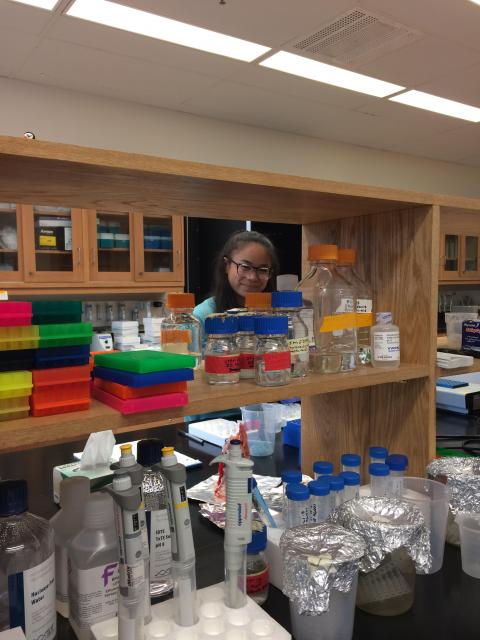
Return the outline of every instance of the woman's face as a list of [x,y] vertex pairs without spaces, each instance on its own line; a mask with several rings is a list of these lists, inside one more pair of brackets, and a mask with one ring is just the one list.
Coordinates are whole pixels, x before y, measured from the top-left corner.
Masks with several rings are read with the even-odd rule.
[[[263,245],[255,242],[250,242],[233,251],[227,260],[225,268],[228,280],[230,285],[239,297],[244,298],[246,293],[257,292],[261,292],[266,288],[269,278],[269,271],[272,265],[269,253]],[[260,271],[250,268],[252,267],[260,268]]]

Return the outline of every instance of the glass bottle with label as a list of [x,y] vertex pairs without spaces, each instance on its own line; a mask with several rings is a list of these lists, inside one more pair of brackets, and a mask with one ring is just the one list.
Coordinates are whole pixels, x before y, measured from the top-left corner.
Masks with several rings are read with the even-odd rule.
[[240,379],[250,379],[255,377],[255,351],[256,341],[254,329],[255,316],[248,314],[241,314],[237,316],[238,320],[237,346],[239,351],[240,363]]
[[238,326],[237,317],[224,314],[209,315],[205,320],[205,332],[207,336],[207,340],[205,348],[205,375],[208,383],[213,385],[220,384],[229,384],[238,383],[240,379],[240,355],[236,337]]
[[338,248],[338,256],[337,271],[354,287],[356,309],[355,307],[357,334],[357,364],[362,365],[367,365],[371,363],[371,346],[370,329],[373,323],[373,317],[372,310],[373,306],[371,286],[361,278],[355,268],[356,258],[356,251],[352,249]]
[[254,600],[257,604],[261,605],[268,599],[269,585],[269,567],[264,553],[267,545],[267,529],[264,524],[262,530],[252,530],[252,540],[247,546],[246,571],[246,585],[247,595]]
[[68,549],[70,571],[69,577],[70,623],[78,640],[91,640],[90,627],[94,624],[116,616],[118,611],[119,561],[118,541],[115,529],[112,497],[105,493],[94,493],[86,500],[82,529],[70,542]]
[[162,350],[177,353],[183,353],[193,355],[196,359],[196,366],[200,365],[201,359],[202,330],[200,321],[192,315],[195,304],[194,295],[190,293],[168,293],[166,301],[167,314],[162,322],[160,332]]
[[256,373],[255,378],[256,383],[262,386],[276,386],[288,384],[290,377],[291,362],[287,336],[288,336],[288,316],[272,316],[266,315],[256,318],[255,323],[256,344],[255,369]]
[[303,377],[307,375],[309,371],[309,347],[308,330],[307,326],[300,316],[300,312],[302,307],[302,293],[299,291],[278,291],[272,293],[272,310],[281,315],[286,315],[288,318],[288,342],[291,358],[291,377]]
[[148,535],[150,566],[150,597],[162,596],[172,591],[173,587],[171,575],[171,535],[167,509],[167,501],[164,477],[160,472],[153,470],[152,466],[161,462],[163,442],[155,438],[140,440],[137,445],[137,462],[144,467],[142,486]]
[[[54,532],[50,524],[45,520],[28,512],[28,489],[25,480],[5,480],[0,482],[0,631],[21,625],[27,640],[36,640],[40,638],[56,638],[55,578],[55,561]],[[23,596],[34,592],[42,593],[42,598],[33,599]]]
[[377,368],[394,369],[400,367],[400,328],[392,323],[392,314],[389,312],[380,312],[376,314],[376,325],[371,328],[372,354],[372,365]]

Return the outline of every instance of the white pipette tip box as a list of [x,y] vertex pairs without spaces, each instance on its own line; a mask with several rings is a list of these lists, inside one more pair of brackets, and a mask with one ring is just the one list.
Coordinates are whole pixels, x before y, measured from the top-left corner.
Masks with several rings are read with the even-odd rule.
[[[145,640],[207,640],[211,638],[218,640],[226,640],[239,637],[246,640],[291,640],[291,635],[278,623],[274,620],[257,604],[251,599],[247,597],[247,604],[239,609],[228,609],[224,603],[224,584],[220,583],[197,591],[199,618],[199,622],[191,627],[178,627],[173,620],[173,601],[169,600],[152,606],[152,622],[145,626]],[[95,640],[116,640],[118,623],[116,617],[96,624],[90,627]]]

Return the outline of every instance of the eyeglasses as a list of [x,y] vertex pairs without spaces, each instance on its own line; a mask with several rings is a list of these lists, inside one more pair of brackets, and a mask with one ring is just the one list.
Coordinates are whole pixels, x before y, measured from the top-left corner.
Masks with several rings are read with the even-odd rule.
[[236,265],[237,269],[237,274],[240,276],[246,276],[252,274],[254,271],[258,279],[263,280],[267,280],[271,277],[272,273],[272,268],[268,267],[255,267],[251,265],[244,263],[238,263],[225,255],[225,259],[232,263]]

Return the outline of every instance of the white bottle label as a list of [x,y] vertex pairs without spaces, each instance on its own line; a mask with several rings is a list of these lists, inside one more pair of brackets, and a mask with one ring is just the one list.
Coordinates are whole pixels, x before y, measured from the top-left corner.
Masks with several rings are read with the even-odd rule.
[[119,582],[118,562],[84,570],[80,569],[71,564],[69,587],[70,599],[70,616],[80,630],[88,630],[90,626],[96,623],[116,616],[118,609],[118,599],[117,595]]
[[385,332],[373,333],[373,354],[374,360],[386,362],[398,361],[400,358],[400,339],[399,332],[395,331],[389,331]]
[[353,298],[342,298],[338,307],[336,311],[336,313],[352,313],[354,310],[354,302]]
[[373,309],[372,300],[370,299],[365,299],[359,298],[357,299],[356,308],[356,312],[359,313],[372,313],[372,307]]
[[56,598],[58,602],[68,604],[68,567],[67,552],[65,546],[55,545],[55,571],[56,593]]
[[55,577],[55,560],[53,552],[47,560],[23,572],[8,575],[8,586],[10,627],[22,626],[27,640],[52,640],[56,635]]
[[308,330],[308,334],[309,344],[310,349],[315,348],[314,322],[314,315],[313,308],[307,307],[309,308],[302,308],[299,315],[303,321],[306,325]]
[[171,571],[171,537],[170,528],[167,510],[163,509],[161,510],[154,510],[150,512],[150,578],[151,582],[165,579],[170,577]]

